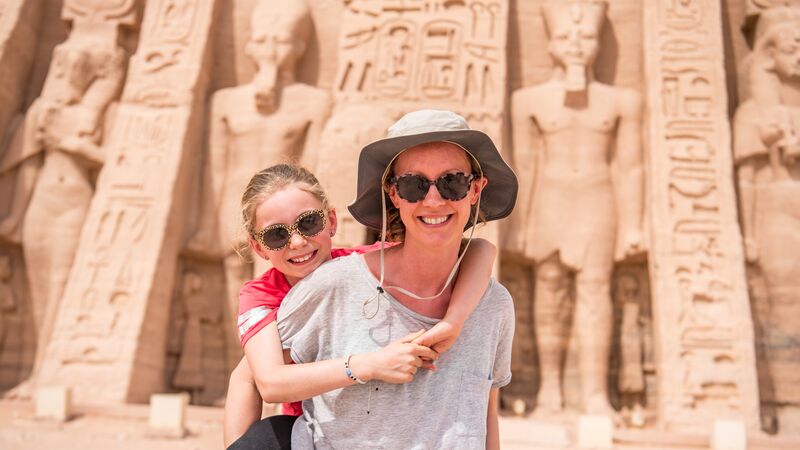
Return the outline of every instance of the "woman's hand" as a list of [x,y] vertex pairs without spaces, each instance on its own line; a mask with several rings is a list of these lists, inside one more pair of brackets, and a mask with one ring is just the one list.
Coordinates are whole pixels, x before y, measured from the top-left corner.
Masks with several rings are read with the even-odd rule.
[[375,379],[394,384],[402,384],[412,381],[418,369],[424,365],[423,359],[432,361],[438,358],[438,353],[426,346],[416,344],[412,342],[423,334],[424,329],[410,334],[399,340],[395,341],[378,351],[364,354],[352,355],[350,362],[350,366],[354,375],[364,381]]

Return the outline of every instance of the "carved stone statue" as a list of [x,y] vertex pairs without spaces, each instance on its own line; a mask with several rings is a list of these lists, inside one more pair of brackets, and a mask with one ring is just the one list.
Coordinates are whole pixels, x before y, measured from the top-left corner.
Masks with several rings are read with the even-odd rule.
[[[44,161],[32,192],[22,228],[22,241],[32,300],[34,323],[38,337],[35,374],[47,344],[57,309],[67,281],[78,245],[82,227],[94,193],[94,181],[104,159],[101,147],[105,117],[112,102],[119,97],[125,76],[127,54],[118,42],[117,27],[112,22],[95,27],[90,34],[76,25],[67,40],[55,48],[49,72],[41,95],[28,110],[22,130],[22,139],[14,141],[23,147],[9,152],[26,157],[44,151]],[[25,193],[17,192],[17,201],[24,201]]]
[[800,192],[800,6],[771,8],[761,12],[756,25],[754,46],[749,75],[751,98],[739,105],[734,120],[734,155],[736,159],[742,224],[747,260],[761,267],[769,298],[764,328],[766,343],[766,356],[775,394],[774,402],[800,405],[800,333],[795,319],[800,316]]
[[259,66],[255,77],[249,84],[217,91],[212,98],[210,133],[210,181],[213,195],[212,208],[203,219],[206,223],[216,217],[218,235],[212,232],[213,226],[202,225],[189,244],[190,248],[199,252],[222,245],[226,278],[230,320],[235,320],[238,302],[238,293],[243,283],[253,277],[252,265],[243,261],[236,251],[246,239],[241,228],[240,198],[250,177],[258,170],[277,163],[299,158],[304,165],[313,168],[320,134],[331,107],[331,98],[329,92],[296,81],[295,72],[298,61],[304,53],[312,30],[310,11],[303,0],[295,0],[278,2],[263,0],[258,2],[252,15],[252,34],[245,48],[246,54]]
[[[604,84],[593,80],[593,65],[600,44],[599,35],[605,17],[606,3],[598,1],[552,1],[544,4],[543,11],[550,38],[549,51],[555,63],[553,75],[546,83],[517,90],[512,97],[513,149],[522,184],[518,203],[522,208],[515,217],[527,221],[519,230],[518,248],[525,257],[534,260],[536,281],[534,311],[541,377],[537,406],[544,412],[562,410],[561,368],[568,338],[570,315],[577,333],[583,409],[592,413],[611,413],[607,385],[612,322],[612,303],[610,297],[611,272],[615,261],[642,251],[643,176],[640,128],[641,96],[634,91]],[[574,314],[570,306],[574,294]]]
[[[181,289],[181,299],[183,315],[183,324],[181,332],[180,354],[172,381],[172,385],[175,389],[190,391],[193,403],[199,403],[199,394],[206,388],[208,372],[205,361],[211,343],[224,344],[220,331],[221,311],[204,293],[205,283],[202,277],[194,272],[185,272]],[[220,342],[212,342],[218,337]]]

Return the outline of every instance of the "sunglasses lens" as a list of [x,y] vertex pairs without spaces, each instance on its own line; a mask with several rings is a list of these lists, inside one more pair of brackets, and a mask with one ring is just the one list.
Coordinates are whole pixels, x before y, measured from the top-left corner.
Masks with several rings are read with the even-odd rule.
[[417,202],[421,200],[426,196],[430,185],[427,179],[418,175],[406,175],[397,179],[396,183],[399,196],[409,202]]
[[309,237],[316,235],[324,228],[324,212],[315,212],[304,216],[297,221],[296,226],[298,231],[304,236]]
[[469,189],[470,183],[470,177],[463,173],[454,173],[444,175],[436,180],[436,185],[441,196],[445,199],[454,201],[463,199],[466,195]]
[[263,234],[262,243],[271,249],[276,249],[280,248],[284,246],[288,243],[290,236],[288,229],[281,227],[277,227],[268,230]]

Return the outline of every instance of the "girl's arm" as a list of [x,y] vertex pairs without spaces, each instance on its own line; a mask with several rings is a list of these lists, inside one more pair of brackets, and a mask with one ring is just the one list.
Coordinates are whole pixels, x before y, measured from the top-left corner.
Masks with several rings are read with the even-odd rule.
[[490,391],[487,412],[486,450],[500,450],[499,422],[498,414],[499,406],[499,388],[492,388]]
[[242,358],[240,362],[231,374],[226,398],[224,414],[224,430],[223,435],[225,448],[229,447],[233,442],[243,435],[252,424],[261,419],[262,411],[262,400],[254,382],[246,359]]
[[459,336],[464,323],[480,301],[487,286],[492,273],[497,248],[490,242],[484,239],[477,238],[472,240],[462,261],[460,270],[456,279],[448,309],[443,319],[433,327],[413,342],[428,347],[440,354],[448,350],[455,342]]
[[[244,350],[257,388],[265,402],[274,403],[300,401],[336,389],[356,384],[345,372],[345,357],[302,364],[285,364],[284,355],[275,320],[247,341]],[[435,359],[438,355],[428,347],[412,343],[412,340],[420,336],[423,331],[419,331],[394,342],[375,352],[353,355],[349,364],[353,375],[364,381],[378,379],[385,382],[399,384],[411,381],[418,368],[422,366],[421,358]]]

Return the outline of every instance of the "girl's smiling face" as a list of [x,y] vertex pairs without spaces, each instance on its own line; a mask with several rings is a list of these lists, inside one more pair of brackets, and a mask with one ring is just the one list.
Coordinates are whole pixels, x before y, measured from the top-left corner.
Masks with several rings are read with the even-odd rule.
[[[277,250],[272,250],[264,246],[251,237],[247,239],[254,252],[263,258],[270,261],[275,268],[286,276],[288,282],[292,285],[312,272],[323,263],[330,259],[330,254],[332,243],[332,237],[335,233],[337,224],[336,212],[332,209],[327,212],[327,219],[325,227],[317,235],[309,237],[304,236],[295,230],[291,235],[288,243],[284,248]],[[296,184],[292,184],[268,197],[255,209],[254,230],[257,232],[269,226],[277,224],[293,225],[301,214],[314,210],[324,209],[323,204],[313,195]]]

